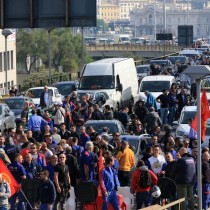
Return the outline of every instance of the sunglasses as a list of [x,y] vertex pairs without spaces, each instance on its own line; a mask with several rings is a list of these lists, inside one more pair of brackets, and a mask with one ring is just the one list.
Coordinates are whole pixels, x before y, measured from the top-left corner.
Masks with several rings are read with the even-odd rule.
[[59,157],[59,159],[64,159],[66,157]]

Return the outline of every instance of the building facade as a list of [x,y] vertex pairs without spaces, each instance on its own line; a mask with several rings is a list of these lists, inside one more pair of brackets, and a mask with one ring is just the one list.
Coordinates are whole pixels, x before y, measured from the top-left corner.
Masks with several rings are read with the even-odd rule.
[[[15,31],[12,32],[15,32],[11,35],[7,37],[7,55],[8,59],[7,66],[7,76],[8,86],[9,88],[13,86],[17,85],[16,63],[16,38]],[[2,95],[5,93],[6,81],[5,61],[5,38],[2,34],[2,30],[0,30],[0,71],[0,95]]]
[[156,33],[163,33],[165,28],[166,33],[172,33],[176,38],[178,35],[178,25],[193,25],[193,38],[200,38],[204,37],[205,38],[210,37],[210,22],[208,21],[210,16],[210,8],[200,9],[192,9],[185,4],[180,5],[176,5],[170,4],[166,5],[166,9],[164,11],[163,5],[158,4],[154,5],[150,4],[142,8],[137,8],[131,11],[130,15],[131,19],[130,21],[133,29],[136,33],[135,32],[136,36],[145,36],[155,39]]
[[100,18],[98,19],[102,19],[107,23],[111,22],[109,21],[114,21],[118,20],[120,16],[119,15],[119,4],[107,3],[101,3],[99,6],[99,16]]
[[119,0],[120,14],[120,19],[123,20],[130,20],[130,12],[135,8],[142,8],[150,2],[150,0]]

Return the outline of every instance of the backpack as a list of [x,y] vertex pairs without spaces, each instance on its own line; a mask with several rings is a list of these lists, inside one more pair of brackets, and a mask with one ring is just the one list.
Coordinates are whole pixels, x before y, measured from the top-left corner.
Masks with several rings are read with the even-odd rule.
[[139,186],[142,188],[147,188],[147,187],[151,186],[152,183],[151,176],[148,170],[146,171],[141,171],[140,174]]

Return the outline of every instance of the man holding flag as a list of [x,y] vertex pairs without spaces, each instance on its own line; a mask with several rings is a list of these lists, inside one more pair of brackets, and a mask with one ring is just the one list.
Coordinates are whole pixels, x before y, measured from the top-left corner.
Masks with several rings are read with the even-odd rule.
[[[8,167],[9,170],[15,179],[18,184],[21,185],[22,180],[25,179],[26,179],[26,173],[24,167],[22,165],[23,160],[22,156],[18,153],[15,155],[15,159]],[[24,210],[23,196],[21,192],[16,190],[17,192],[11,196],[10,201],[10,205],[12,210],[15,209],[16,199],[18,196],[19,203],[18,201],[17,210]]]

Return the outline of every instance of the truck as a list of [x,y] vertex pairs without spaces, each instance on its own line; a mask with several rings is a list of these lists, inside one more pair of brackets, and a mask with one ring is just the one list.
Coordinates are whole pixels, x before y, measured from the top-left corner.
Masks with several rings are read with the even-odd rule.
[[107,58],[109,59],[104,59],[90,63],[85,65],[81,73],[81,76],[78,88],[78,93],[91,92],[99,90],[107,93],[113,102],[113,111],[117,111],[127,106],[131,111],[134,103],[138,100],[138,82],[136,70],[135,65],[133,58]]

